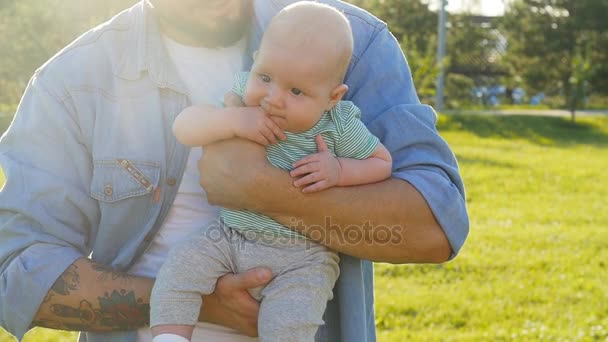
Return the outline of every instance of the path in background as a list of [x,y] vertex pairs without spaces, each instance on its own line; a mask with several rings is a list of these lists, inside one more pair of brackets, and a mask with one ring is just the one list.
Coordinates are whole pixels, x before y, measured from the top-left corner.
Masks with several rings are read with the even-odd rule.
[[[446,115],[461,114],[495,115],[524,115],[541,116],[564,117],[570,117],[571,115],[570,111],[566,110],[552,109],[509,109],[501,110],[497,109],[479,110],[468,110],[461,109],[457,110],[448,110],[441,112]],[[576,111],[576,117],[588,116],[608,116],[608,108],[603,110],[582,110]]]

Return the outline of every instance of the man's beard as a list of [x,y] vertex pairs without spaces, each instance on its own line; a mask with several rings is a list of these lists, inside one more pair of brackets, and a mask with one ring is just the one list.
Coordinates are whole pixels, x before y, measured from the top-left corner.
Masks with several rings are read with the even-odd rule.
[[197,45],[213,48],[231,46],[242,38],[250,25],[252,14],[252,7],[251,2],[246,1],[241,8],[241,13],[235,17],[229,18],[223,18],[215,23],[208,25],[201,25],[201,23],[195,23],[187,21],[177,17],[157,12],[157,14],[166,24],[171,26],[174,30],[178,31],[187,36],[194,42],[198,43]]

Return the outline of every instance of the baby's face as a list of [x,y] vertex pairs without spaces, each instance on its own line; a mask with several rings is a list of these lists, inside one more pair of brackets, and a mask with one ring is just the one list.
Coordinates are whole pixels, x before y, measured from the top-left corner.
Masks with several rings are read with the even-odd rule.
[[333,104],[330,103],[332,92],[337,85],[335,72],[331,66],[336,64],[328,63],[324,52],[305,47],[293,48],[283,48],[271,42],[265,42],[257,54],[254,65],[250,73],[247,86],[244,95],[244,102],[250,106],[260,106],[276,119],[284,130],[295,133],[310,129],[316,124],[325,111],[330,110]]

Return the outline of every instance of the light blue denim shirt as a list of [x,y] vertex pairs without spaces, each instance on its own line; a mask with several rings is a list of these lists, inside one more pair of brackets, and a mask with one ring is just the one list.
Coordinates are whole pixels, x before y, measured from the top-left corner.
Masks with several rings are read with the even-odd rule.
[[[0,324],[19,338],[27,331],[43,298],[59,275],[79,257],[88,256],[117,270],[126,270],[141,255],[163,222],[175,196],[186,162],[188,149],[176,142],[171,130],[173,119],[189,102],[188,95],[165,51],[156,23],[146,3],[142,1],[104,24],[84,34],[35,72],[25,92],[12,125],[0,142],[0,162],[6,177],[6,183],[0,194]],[[345,99],[352,101],[361,108],[363,121],[391,152],[393,159],[393,176],[409,182],[424,196],[452,246],[452,258],[458,253],[468,234],[468,222],[463,185],[453,153],[435,130],[436,115],[432,108],[419,103],[408,66],[398,45],[384,23],[363,10],[339,1],[325,0],[345,12],[351,23],[355,39],[354,51],[345,82],[350,87]],[[372,263],[344,256],[341,262],[341,276],[336,286],[335,297],[328,306],[323,327],[319,330],[318,341],[375,341]],[[264,28],[276,12],[293,1],[260,0],[255,3],[256,15],[250,31],[249,49],[243,67],[249,69],[251,52],[257,47]],[[132,341],[132,331],[106,334],[80,334],[89,341]],[[163,190],[159,201],[154,201],[154,190],[161,185]],[[142,172],[137,175],[125,168],[127,162]]]

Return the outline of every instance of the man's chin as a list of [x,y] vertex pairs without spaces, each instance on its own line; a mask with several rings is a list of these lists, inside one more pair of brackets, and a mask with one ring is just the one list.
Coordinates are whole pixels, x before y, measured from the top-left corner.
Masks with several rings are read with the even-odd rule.
[[232,16],[222,16],[216,20],[204,19],[194,20],[180,16],[176,16],[175,13],[167,14],[160,12],[159,15],[162,24],[165,28],[165,33],[172,32],[179,37],[181,41],[186,42],[190,45],[202,46],[211,48],[231,46],[243,38],[248,30],[250,25],[252,11],[250,6],[241,8],[241,12]]
[[247,19],[246,23],[233,24],[227,27],[215,28],[201,32],[193,38],[198,39],[201,44],[207,47],[225,47],[232,46],[243,38],[249,26],[249,22]]

